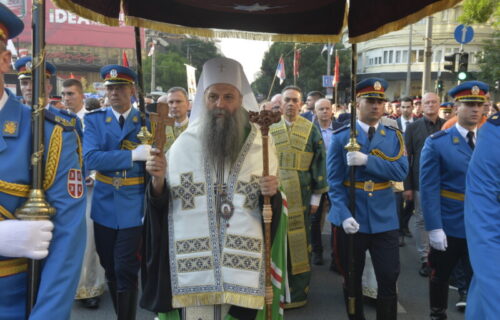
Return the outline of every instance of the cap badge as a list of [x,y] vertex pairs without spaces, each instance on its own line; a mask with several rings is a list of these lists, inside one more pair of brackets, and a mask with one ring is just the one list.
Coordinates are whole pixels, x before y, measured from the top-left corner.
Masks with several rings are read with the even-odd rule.
[[374,89],[378,91],[382,89],[382,86],[380,82],[379,81],[375,81],[374,86],[373,84]]
[[110,72],[110,76],[113,78],[116,78],[118,75],[118,73],[116,69],[112,69]]
[[472,94],[474,95],[478,95],[480,92],[480,90],[478,86],[476,85],[474,85],[471,90]]

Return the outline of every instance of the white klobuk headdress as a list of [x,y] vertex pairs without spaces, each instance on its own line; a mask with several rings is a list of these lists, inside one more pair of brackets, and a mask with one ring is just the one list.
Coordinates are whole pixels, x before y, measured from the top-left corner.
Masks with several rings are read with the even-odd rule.
[[259,111],[257,102],[240,63],[234,60],[227,58],[214,58],[205,63],[199,80],[190,118],[190,123],[197,122],[204,112],[205,108],[205,103],[204,94],[209,87],[215,84],[230,84],[237,88],[243,97],[243,107],[248,111]]

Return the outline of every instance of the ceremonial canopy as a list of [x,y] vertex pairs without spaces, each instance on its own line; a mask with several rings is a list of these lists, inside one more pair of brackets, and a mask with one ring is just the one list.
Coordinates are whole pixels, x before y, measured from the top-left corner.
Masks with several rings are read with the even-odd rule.
[[154,29],[170,33],[195,35],[207,37],[229,37],[262,40],[300,42],[337,42],[343,32],[347,27],[350,42],[354,43],[368,40],[389,32],[398,30],[436,12],[449,8],[457,4],[460,0],[310,0],[277,0],[269,1],[247,0],[212,0],[208,1],[192,0],[52,0],[56,5],[84,17],[109,25],[119,25],[119,15],[123,12],[125,23],[129,25]]

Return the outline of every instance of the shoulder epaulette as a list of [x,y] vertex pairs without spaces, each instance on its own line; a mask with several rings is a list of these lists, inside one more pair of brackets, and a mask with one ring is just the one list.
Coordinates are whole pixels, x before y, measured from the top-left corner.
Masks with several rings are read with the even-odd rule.
[[435,133],[430,135],[430,138],[433,139],[446,135],[448,132],[446,130],[442,130],[440,131],[439,131]]
[[497,113],[488,118],[488,120],[487,121],[492,124],[496,126],[500,125],[500,112],[497,112]]
[[72,118],[71,120],[67,120],[61,116],[54,113],[49,110],[45,110],[44,113],[46,121],[47,120],[63,127],[64,131],[71,131],[75,129],[76,122],[76,118]]
[[344,125],[344,126],[337,129],[333,131],[333,134],[336,134],[340,132],[346,130],[344,129],[350,128],[350,124],[348,124]]
[[106,111],[106,107],[103,107],[89,111],[86,115],[94,114],[102,112],[105,112]]
[[388,126],[384,126],[387,128],[395,131],[399,131],[401,133],[403,132],[398,128],[390,125],[386,125]]

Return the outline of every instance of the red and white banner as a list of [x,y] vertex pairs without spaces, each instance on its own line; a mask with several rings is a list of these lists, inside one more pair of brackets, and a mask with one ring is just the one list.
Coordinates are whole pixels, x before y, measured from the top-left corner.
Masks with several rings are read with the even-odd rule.
[[195,99],[197,85],[196,84],[196,78],[195,74],[196,68],[188,64],[185,64],[186,67],[187,85],[188,96],[189,100],[194,101],[194,97]]
[[281,56],[279,60],[278,65],[276,71],[276,78],[277,76],[280,80],[280,86],[286,78],[285,66],[283,56]]
[[294,50],[294,59],[293,63],[294,73],[294,78],[296,78],[296,80],[299,76],[300,63],[301,55],[301,49],[298,49]]
[[339,82],[340,74],[339,65],[339,61],[338,50],[335,59],[334,73],[333,82],[333,87],[336,87]]

